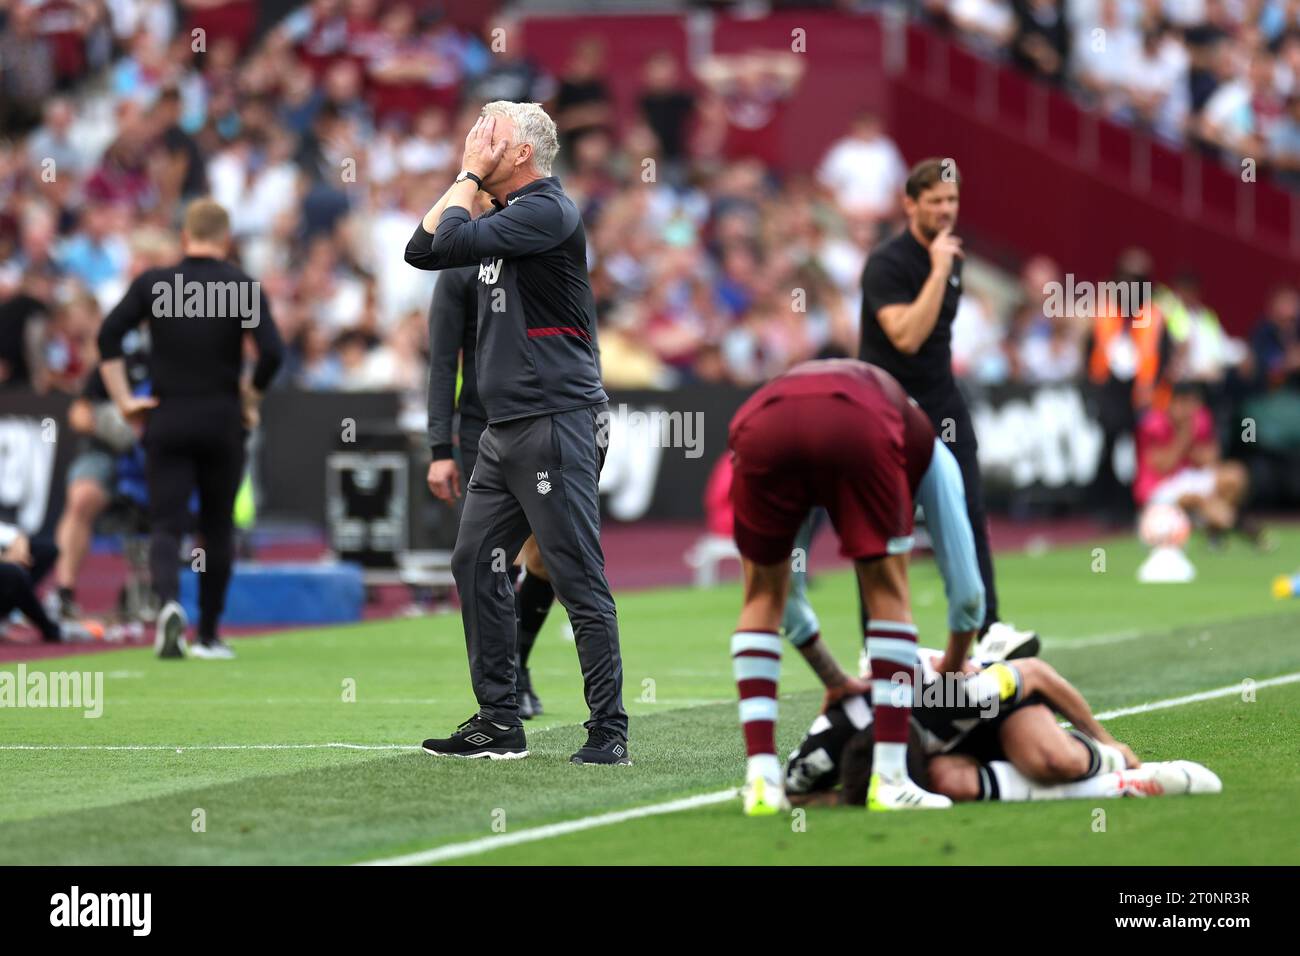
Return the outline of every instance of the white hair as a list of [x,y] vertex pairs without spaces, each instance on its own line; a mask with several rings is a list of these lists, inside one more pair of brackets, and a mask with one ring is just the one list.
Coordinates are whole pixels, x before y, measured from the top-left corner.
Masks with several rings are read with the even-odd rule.
[[500,100],[487,103],[483,108],[482,114],[507,118],[512,121],[515,132],[514,136],[516,143],[528,143],[532,148],[532,162],[536,172],[543,176],[551,176],[552,164],[558,151],[558,136],[555,122],[538,103],[524,103]]

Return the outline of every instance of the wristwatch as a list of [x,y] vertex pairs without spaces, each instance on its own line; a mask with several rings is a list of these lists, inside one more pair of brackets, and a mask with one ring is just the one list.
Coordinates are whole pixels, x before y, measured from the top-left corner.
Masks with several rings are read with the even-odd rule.
[[467,170],[462,170],[455,179],[455,183],[460,183],[470,179],[476,184],[479,189],[482,189],[483,183],[481,177]]

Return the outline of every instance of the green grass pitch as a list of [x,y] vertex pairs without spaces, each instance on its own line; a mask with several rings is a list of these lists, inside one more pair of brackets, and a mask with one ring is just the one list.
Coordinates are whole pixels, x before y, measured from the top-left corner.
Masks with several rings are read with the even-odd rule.
[[[703,591],[670,589],[618,595],[634,767],[570,766],[566,757],[584,740],[581,686],[574,647],[561,637],[562,612],[553,613],[534,651],[534,680],[548,711],[527,727],[532,754],[527,760],[491,763],[429,758],[415,749],[421,739],[449,731],[474,710],[458,616],[406,619],[236,641],[234,662],[158,661],[146,649],[48,660],[27,669],[104,671],[105,709],[97,720],[70,709],[0,709],[0,864],[326,864],[371,861],[479,840],[452,862],[547,864],[1297,864],[1300,858],[1300,682],[1258,687],[1253,703],[1236,694],[1112,719],[1111,731],[1148,759],[1199,759],[1221,775],[1225,790],[1218,796],[1114,801],[960,806],[944,813],[875,815],[852,809],[810,809],[804,818],[745,819],[736,799],[513,844],[523,830],[724,790],[739,783],[744,764],[727,649],[739,604],[736,584]],[[1102,712],[1300,672],[1300,601],[1271,598],[1270,578],[1300,567],[1300,530],[1287,530],[1277,553],[1258,556],[1236,542],[1225,554],[1208,553],[1198,539],[1188,550],[1201,575],[1192,585],[1139,586],[1133,576],[1143,552],[1130,540],[1104,543],[1104,573],[1091,546],[1000,557],[998,564],[1003,606],[1010,619],[1041,631],[1049,658]],[[818,576],[811,591],[828,641],[846,665],[855,662],[859,640],[849,574]],[[784,665],[779,733],[783,753],[795,744],[821,699],[810,670],[791,652]],[[945,602],[932,561],[919,559],[913,570],[913,600],[924,643],[937,646],[944,638]],[[1105,831],[1098,832],[1096,807],[1105,809]],[[316,746],[332,742],[375,749]]]

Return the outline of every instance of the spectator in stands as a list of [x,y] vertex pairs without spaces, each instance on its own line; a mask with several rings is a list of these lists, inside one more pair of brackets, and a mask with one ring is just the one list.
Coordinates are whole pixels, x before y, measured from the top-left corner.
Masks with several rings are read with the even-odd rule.
[[1164,318],[1175,348],[1173,359],[1174,377],[1209,387],[1222,384],[1230,368],[1238,364],[1239,355],[1223,329],[1217,314],[1202,298],[1200,282],[1195,273],[1185,270],[1176,276],[1171,286],[1158,289],[1156,302]]
[[648,58],[643,69],[643,84],[638,103],[642,116],[656,136],[663,160],[672,167],[678,167],[686,157],[688,127],[695,108],[695,96],[681,84],[678,61],[674,55],[661,50]]
[[983,385],[997,385],[1009,380],[1010,366],[1004,345],[1005,332],[993,304],[982,290],[967,285],[959,302],[952,326],[952,363],[954,375],[959,379]]
[[907,173],[906,165],[896,144],[885,134],[881,121],[874,113],[862,112],[852,121],[848,134],[833,144],[818,169],[818,179],[846,214],[866,217],[882,223],[891,220],[900,213],[902,189]]
[[1274,127],[1268,141],[1268,153],[1269,161],[1281,180],[1294,187],[1300,187],[1300,77],[1297,77],[1296,86],[1287,101],[1286,114]]
[[961,36],[986,53],[999,53],[1009,47],[1017,32],[1018,22],[1011,5],[1002,0],[938,0],[937,5],[943,6],[946,16],[957,29]]
[[95,339],[102,313],[94,296],[72,283],[67,283],[52,311],[50,322],[46,325],[41,346],[43,353],[43,387],[71,394],[79,393],[83,381],[93,366],[95,355]]
[[124,206],[111,203],[90,203],[83,208],[79,230],[58,245],[55,256],[62,270],[74,278],[97,296],[104,290],[110,298],[119,288],[118,279],[126,270],[130,257],[128,242],[124,234],[128,210]]
[[1125,85],[1130,77],[1131,66],[1143,52],[1143,39],[1136,23],[1125,15],[1118,0],[1096,0],[1073,23],[1073,39],[1070,55],[1070,65],[1073,81],[1091,101],[1109,113],[1117,112],[1124,103]]
[[612,125],[613,115],[613,103],[605,77],[607,71],[604,40],[594,37],[580,39],[575,47],[561,77],[555,103],[555,119],[561,139],[561,155],[571,156],[584,136],[591,133],[607,132]]
[[[1251,54],[1246,75],[1234,75],[1220,86],[1206,103],[1202,118],[1201,132],[1204,139],[1231,155],[1260,157],[1266,154],[1266,145],[1283,114],[1283,98],[1278,88],[1274,59],[1266,50],[1260,49]],[[1234,69],[1230,52],[1223,52],[1224,70]],[[1223,51],[1231,51],[1231,47],[1224,46]]]
[[1265,313],[1258,321],[1251,335],[1251,346],[1258,388],[1269,390],[1281,388],[1300,389],[1300,292],[1293,286],[1285,286],[1275,289],[1269,298]]
[[54,91],[56,79],[52,46],[38,31],[39,10],[25,3],[15,3],[10,6],[8,19],[0,36],[0,133],[11,136],[24,135],[40,122],[40,104]]
[[[0,388],[30,388],[40,392],[46,390],[43,344],[46,324],[49,320],[49,307],[45,301],[23,290],[0,303]],[[30,283],[23,283],[30,289]]]
[[1205,526],[1212,546],[1222,546],[1227,531],[1238,530],[1262,550],[1272,549],[1272,538],[1244,512],[1249,486],[1247,469],[1238,461],[1222,460],[1211,416],[1195,383],[1185,382],[1175,385],[1167,409],[1151,409],[1142,416],[1137,434],[1137,477],[1133,488],[1136,504],[1175,504]]
[[1016,65],[1052,83],[1061,83],[1065,80],[1070,41],[1069,31],[1060,0],[1012,0],[1016,19],[1016,31],[1012,41],[1012,59]]
[[805,65],[803,56],[789,51],[755,51],[741,54],[712,54],[699,65],[697,75],[721,105],[721,113],[714,117],[715,125],[720,118],[726,122],[721,154],[727,159],[756,158],[772,169],[780,168],[783,146],[780,130],[784,103],[795,91],[803,75]]
[[[658,359],[654,352],[645,346],[639,330],[640,321],[637,304],[630,302],[624,302],[606,311],[601,311],[602,324],[600,330],[602,380],[608,388],[670,388],[682,377]],[[698,360],[698,351],[692,356]]]
[[1064,278],[1058,264],[1048,257],[1039,255],[1028,260],[1022,268],[1019,286],[1019,300],[1009,322],[1005,344],[1006,360],[1012,380],[1028,383],[1063,380],[1074,376],[1080,369],[1078,336],[1068,336],[1062,336],[1058,330],[1072,331],[1073,318],[1060,323],[1063,316],[1053,313],[1051,303],[1060,300],[1051,296],[1052,288],[1059,288]]
[[323,73],[326,66],[345,51],[349,38],[348,21],[343,12],[343,0],[313,0],[294,10],[273,29],[272,39],[290,43],[308,70],[315,74]]
[[1189,61],[1187,49],[1181,41],[1160,24],[1147,26],[1142,34],[1141,47],[1124,63],[1118,86],[1122,99],[1117,116],[1131,120],[1136,125],[1147,128],[1168,141],[1181,141],[1189,110],[1190,94]]
[[341,388],[343,383],[343,371],[340,357],[331,347],[330,337],[324,328],[316,323],[309,321],[303,324],[296,338],[292,341],[289,358],[291,378],[298,387],[311,390],[336,390]]
[[523,30],[516,20],[506,17],[499,17],[486,24],[484,40],[491,55],[488,67],[472,81],[468,99],[484,102],[499,100],[545,103],[555,96],[557,87],[553,78],[534,63],[525,53]]
[[367,7],[362,24],[355,24],[349,19],[349,29],[358,31],[362,36],[351,42],[353,55],[362,58],[376,118],[380,120],[396,115],[407,119],[431,104],[449,107],[454,105],[462,74],[461,47],[452,39],[417,23],[414,7],[407,3],[394,4],[384,12],[377,28],[368,21],[375,5],[372,0],[365,0],[364,4],[349,4],[350,14],[359,6]]
[[147,119],[139,103],[131,100],[120,100],[116,109],[117,135],[103,155],[98,165],[85,184],[85,195],[89,199],[103,203],[126,203],[139,214],[155,207],[158,197],[156,186],[150,176],[147,160],[151,137]]
[[169,86],[163,90],[153,109],[153,115],[158,131],[155,149],[160,156],[162,168],[158,176],[158,183],[160,203],[165,209],[180,208],[189,200],[206,194],[208,190],[208,179],[203,155],[195,139],[181,126],[182,112],[181,94],[177,86]]
[[115,96],[120,100],[129,100],[139,105],[148,105],[152,103],[166,84],[174,80],[174,66],[169,60],[167,46],[150,33],[141,29],[129,41],[128,54],[120,59],[112,69],[110,82]]
[[53,166],[49,169],[56,175],[80,177],[87,171],[91,161],[83,144],[76,142],[71,131],[76,115],[71,101],[65,97],[54,97],[45,104],[43,125],[30,136],[27,145],[27,158],[32,167],[41,172],[45,171],[47,161],[53,161]]

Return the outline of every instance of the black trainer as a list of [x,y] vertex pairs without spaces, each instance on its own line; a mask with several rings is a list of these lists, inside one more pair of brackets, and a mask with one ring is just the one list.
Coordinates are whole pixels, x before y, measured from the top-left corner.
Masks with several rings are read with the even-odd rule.
[[625,738],[616,731],[601,729],[590,730],[587,743],[570,757],[572,763],[579,764],[628,765],[632,763]]
[[529,756],[522,726],[503,728],[477,714],[458,726],[457,731],[447,738],[425,740],[422,745],[424,752],[434,756],[452,756],[466,758],[517,759]]
[[520,717],[526,720],[542,715],[543,711],[543,704],[532,689],[530,673],[527,668],[517,662],[516,681],[516,696]]

